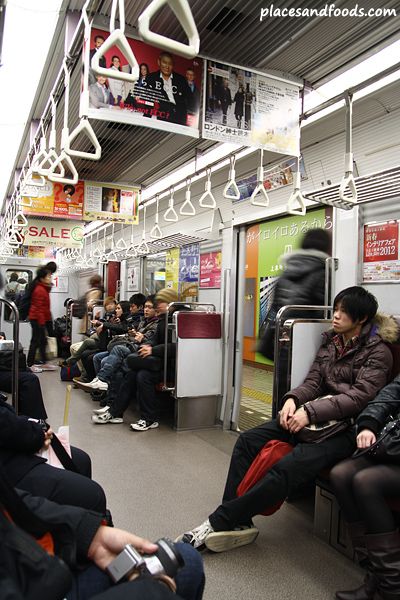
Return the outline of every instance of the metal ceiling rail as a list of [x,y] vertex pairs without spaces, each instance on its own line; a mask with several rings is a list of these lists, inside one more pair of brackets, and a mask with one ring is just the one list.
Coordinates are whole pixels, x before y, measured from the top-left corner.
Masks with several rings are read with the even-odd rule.
[[342,100],[345,100],[349,95],[353,95],[357,92],[381,80],[387,76],[400,69],[400,62],[397,63],[380,72],[368,79],[352,87],[347,89],[330,99],[309,110],[304,112],[301,116],[302,121],[333,105]]
[[315,202],[346,210],[350,210],[356,206],[395,197],[400,197],[400,166],[392,168],[365,176],[355,178],[355,181],[358,193],[358,200],[355,204],[350,197],[348,201],[340,199],[339,193],[340,189],[340,184],[318,189],[314,191],[304,193],[304,197]]

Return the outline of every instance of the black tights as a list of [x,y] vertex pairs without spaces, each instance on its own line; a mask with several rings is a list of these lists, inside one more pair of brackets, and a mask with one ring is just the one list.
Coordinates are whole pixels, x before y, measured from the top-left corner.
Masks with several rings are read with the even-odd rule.
[[364,457],[353,459],[348,459],[338,464],[332,469],[330,477],[339,503],[343,511],[345,519],[350,523],[362,520],[365,524],[368,534],[391,532],[396,529],[395,519],[387,501],[388,497],[400,497],[400,465],[376,464]]

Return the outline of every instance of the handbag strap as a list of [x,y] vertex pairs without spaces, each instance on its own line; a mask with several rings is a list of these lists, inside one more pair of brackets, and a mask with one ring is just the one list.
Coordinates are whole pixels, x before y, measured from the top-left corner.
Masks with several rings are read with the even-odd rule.
[[395,419],[391,424],[387,423],[386,424],[376,437],[377,437],[376,441],[367,448],[359,449],[357,448],[355,452],[352,454],[352,458],[358,458],[365,455],[372,454],[374,449],[381,444],[384,439],[397,429],[400,429],[400,419]]
[[64,468],[64,469],[72,472],[79,473],[79,470],[74,462],[67,452],[57,436],[54,433],[52,438],[51,443],[52,448],[58,459]]

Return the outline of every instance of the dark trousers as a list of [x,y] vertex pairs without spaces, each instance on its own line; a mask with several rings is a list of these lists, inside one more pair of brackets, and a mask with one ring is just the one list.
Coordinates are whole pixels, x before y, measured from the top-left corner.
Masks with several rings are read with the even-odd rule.
[[367,533],[372,534],[386,533],[394,531],[396,527],[396,522],[392,511],[387,502],[387,498],[398,498],[400,494],[400,466],[392,464],[376,464],[364,456],[344,461],[335,466],[330,475],[330,479],[334,487],[336,496],[348,523],[353,523],[362,520],[365,524]]
[[32,335],[28,354],[27,361],[28,366],[32,366],[35,361],[36,350],[39,348],[40,356],[41,360],[45,363],[47,361],[46,354],[46,325],[41,325],[35,320],[31,320],[30,322],[32,329]]
[[[248,524],[254,516],[261,513],[266,508],[286,499],[291,494],[306,484],[313,482],[321,470],[332,466],[344,458],[348,457],[355,449],[355,436],[352,430],[341,433],[323,442],[314,444],[304,443],[296,443],[295,437],[279,426],[275,419],[258,427],[252,429],[241,434],[235,445],[232,456],[222,503],[209,517],[212,527],[217,531],[229,530],[233,529],[238,525]],[[239,499],[236,495],[236,490],[254,459],[263,446],[270,440],[279,440],[290,443],[296,444],[292,452],[277,462],[270,471]]]
[[111,414],[115,417],[122,417],[124,412],[127,408],[132,400],[136,399],[138,403],[140,412],[140,418],[151,422],[159,420],[159,404],[155,390],[155,386],[161,379],[161,372],[141,369],[137,371],[129,371],[124,377],[119,388],[119,391],[111,408]]
[[91,461],[89,455],[80,449],[71,447],[72,458],[79,471],[79,473],[53,467],[45,463],[36,464],[24,477],[17,482],[16,487],[29,492],[33,495],[42,496],[57,503],[62,504],[77,506],[98,512],[104,515],[106,510],[106,501],[105,494],[101,486],[91,479]]
[[[18,414],[38,419],[47,419],[47,415],[43,400],[40,382],[36,374],[26,371],[20,371],[18,379]],[[12,390],[12,373],[9,371],[0,371],[0,390],[10,393]]]
[[92,381],[96,376],[96,374],[93,362],[94,355],[98,352],[98,350],[94,351],[92,350],[86,350],[81,356],[81,360],[84,367],[84,369],[89,381]]

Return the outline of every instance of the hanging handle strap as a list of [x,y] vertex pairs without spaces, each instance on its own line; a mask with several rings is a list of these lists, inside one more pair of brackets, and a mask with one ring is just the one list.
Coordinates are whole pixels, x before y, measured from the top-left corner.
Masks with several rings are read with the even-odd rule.
[[306,213],[306,207],[304,198],[300,188],[301,182],[301,175],[299,169],[294,174],[294,187],[292,192],[289,198],[287,206],[287,210],[288,214],[304,216]]
[[229,179],[223,191],[223,196],[228,199],[235,200],[240,199],[240,192],[238,187],[236,183],[236,177],[235,170],[236,156],[230,156],[230,164]]
[[260,165],[257,170],[257,185],[252,194],[251,195],[251,204],[255,206],[265,207],[269,207],[269,199],[268,195],[264,186],[264,180],[263,157],[263,150],[261,149],[261,153]]
[[207,172],[207,179],[205,185],[205,191],[202,195],[199,200],[199,205],[204,208],[216,209],[217,204],[215,198],[211,190],[211,169],[207,169],[206,174]]
[[[153,0],[150,4],[139,17],[138,21],[139,33],[142,38],[150,44],[161,48],[172,53],[191,59],[198,55],[200,46],[200,39],[192,13],[189,4],[187,0]],[[167,3],[174,13],[186,34],[188,39],[189,44],[184,44],[160,34],[155,33],[150,30],[150,23],[155,14]]]
[[156,207],[155,222],[153,227],[150,232],[150,237],[154,239],[161,239],[162,237],[162,232],[159,226],[159,197],[160,196],[156,195]]
[[[72,160],[70,156],[63,150],[60,155],[57,159],[53,164],[49,170],[48,179],[53,182],[65,183],[69,183],[75,185],[77,184],[79,178],[78,173]],[[70,178],[60,175],[54,171],[60,166],[65,174],[65,166],[67,166],[72,174]]]
[[[83,117],[77,127],[69,135],[66,141],[65,152],[70,155],[85,159],[98,161],[101,157],[102,149],[92,126],[87,118]],[[71,143],[82,133],[84,133],[90,141],[94,147],[94,152],[85,152],[71,149]]]
[[346,100],[346,142],[345,165],[345,174],[341,182],[339,189],[339,196],[340,200],[354,203],[357,202],[358,195],[353,173],[353,164],[352,141],[352,95],[347,93]]
[[191,184],[191,180],[190,178],[186,180],[185,202],[183,204],[180,209],[180,214],[183,215],[188,216],[192,216],[196,214],[196,211],[194,206],[192,202],[191,201],[191,190],[190,192]]
[[164,220],[170,222],[174,222],[178,221],[178,216],[174,208],[174,191],[172,187],[170,191],[169,207],[165,213],[164,214]]

